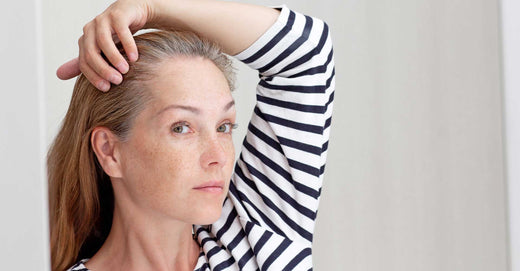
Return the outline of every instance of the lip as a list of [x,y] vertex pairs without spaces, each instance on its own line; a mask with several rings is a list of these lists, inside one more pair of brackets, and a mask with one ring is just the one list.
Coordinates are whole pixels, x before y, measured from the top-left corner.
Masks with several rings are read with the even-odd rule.
[[222,181],[211,181],[204,183],[193,188],[195,190],[211,193],[221,193],[224,189],[224,185],[226,184]]

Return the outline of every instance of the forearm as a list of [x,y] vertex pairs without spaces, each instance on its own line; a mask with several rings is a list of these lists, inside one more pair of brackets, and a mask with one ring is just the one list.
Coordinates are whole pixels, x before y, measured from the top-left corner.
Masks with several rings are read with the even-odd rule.
[[150,20],[150,24],[155,27],[192,31],[219,44],[227,54],[234,55],[242,51],[248,47],[262,35],[276,20],[280,13],[276,9],[248,4],[223,1],[201,0],[178,1],[166,0],[159,0],[154,3]]

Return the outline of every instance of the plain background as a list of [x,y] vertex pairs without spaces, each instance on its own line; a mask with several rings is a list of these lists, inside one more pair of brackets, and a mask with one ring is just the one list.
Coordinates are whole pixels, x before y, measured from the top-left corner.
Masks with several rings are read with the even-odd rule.
[[[330,150],[315,237],[314,258],[316,270],[483,270],[508,270],[508,209],[506,176],[515,168],[505,164],[502,85],[509,70],[502,74],[500,6],[497,0],[428,0],[307,1],[287,0],[282,2],[248,1],[265,5],[287,4],[291,8],[326,20],[331,28],[335,49],[336,73],[336,95]],[[1,59],[8,59],[1,72],[5,88],[0,93],[0,131],[2,220],[1,248],[2,270],[41,270],[48,264],[45,184],[43,162],[47,146],[51,142],[68,107],[73,81],[62,82],[55,78],[55,70],[62,63],[77,54],[77,42],[84,24],[109,5],[111,1],[95,0],[86,1],[72,0],[39,1],[12,3],[1,15],[2,25],[17,25],[7,29],[8,42],[0,42]],[[238,62],[239,76],[238,89],[234,94],[237,101],[240,128],[234,139],[239,146],[252,110],[257,75]]]

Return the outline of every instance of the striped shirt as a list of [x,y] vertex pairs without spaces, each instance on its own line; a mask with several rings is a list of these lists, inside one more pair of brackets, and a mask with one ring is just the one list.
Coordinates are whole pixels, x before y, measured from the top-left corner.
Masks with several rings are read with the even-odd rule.
[[[228,195],[224,202],[221,218],[213,224],[206,226],[194,226],[195,237],[201,247],[201,252],[194,270],[312,270],[312,241],[321,189],[328,144],[335,84],[333,52],[328,26],[322,21],[293,11],[284,6],[276,22],[253,44],[235,57],[260,73],[260,81],[257,87],[257,102],[231,181]],[[84,259],[68,270],[89,270],[83,265],[88,259]]]

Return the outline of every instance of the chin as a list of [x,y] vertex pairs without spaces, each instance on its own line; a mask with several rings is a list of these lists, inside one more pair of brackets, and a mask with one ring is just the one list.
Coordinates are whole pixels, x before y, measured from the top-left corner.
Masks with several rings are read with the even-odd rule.
[[193,220],[193,224],[200,225],[207,225],[212,224],[217,221],[220,217],[222,212],[222,206],[217,207],[219,208],[205,208],[205,210],[201,210],[201,211]]

